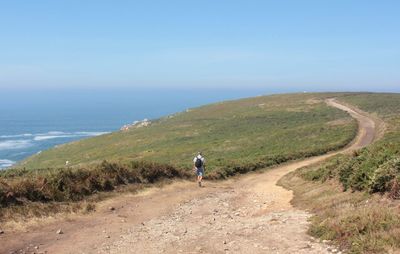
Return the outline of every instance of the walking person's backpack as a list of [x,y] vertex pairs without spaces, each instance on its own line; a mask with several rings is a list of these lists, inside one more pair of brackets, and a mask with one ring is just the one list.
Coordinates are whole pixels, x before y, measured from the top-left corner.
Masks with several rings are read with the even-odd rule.
[[195,163],[195,167],[197,168],[201,168],[203,165],[203,160],[202,162],[201,158],[197,158]]

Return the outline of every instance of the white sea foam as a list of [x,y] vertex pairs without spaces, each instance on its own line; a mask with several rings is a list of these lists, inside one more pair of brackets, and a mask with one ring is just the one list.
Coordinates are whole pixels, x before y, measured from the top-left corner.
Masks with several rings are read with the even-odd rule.
[[65,132],[59,131],[50,131],[45,134],[53,135],[57,135],[70,134]]
[[32,139],[35,141],[40,141],[52,139],[63,138],[85,137],[93,136],[97,136],[109,133],[110,132],[73,132],[67,133],[69,132],[49,131],[51,132],[36,134],[35,137]]
[[30,137],[34,135],[30,133],[26,133],[24,134],[8,135],[0,135],[0,138],[17,138],[26,137]]
[[0,169],[10,167],[16,163],[16,162],[11,160],[5,159],[0,159]]
[[35,141],[40,141],[52,139],[61,138],[66,138],[73,137],[75,136],[67,135],[42,135],[44,136],[39,135],[41,136],[36,136],[32,139]]
[[[14,135],[6,135],[0,136],[2,138],[16,138],[11,140],[0,140],[0,150],[8,150],[23,149],[32,146],[32,141],[44,141],[52,139],[65,138],[88,137],[97,136],[109,133],[110,132],[88,132],[90,131],[72,132],[50,131],[46,133],[30,134],[30,133]],[[25,139],[17,139],[24,137]],[[32,137],[30,139],[26,139],[26,138]]]
[[0,150],[6,150],[23,149],[32,146],[31,140],[6,140],[4,141],[0,141]]
[[98,136],[110,133],[111,132],[75,132],[75,134],[85,136]]
[[[45,133],[40,133],[34,134],[28,133],[12,135],[0,135],[0,138],[4,139],[11,138],[20,138],[33,137],[34,142],[35,141],[40,141],[58,138],[64,138],[93,136],[97,136],[107,134],[110,132],[92,132],[88,131],[72,132],[52,131],[50,131]],[[3,142],[8,142],[7,140]]]

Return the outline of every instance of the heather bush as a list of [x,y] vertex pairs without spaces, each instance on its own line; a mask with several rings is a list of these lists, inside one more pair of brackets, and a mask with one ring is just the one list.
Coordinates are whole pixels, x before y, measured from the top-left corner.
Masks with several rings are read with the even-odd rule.
[[386,193],[391,191],[396,184],[396,180],[400,175],[400,153],[398,148],[400,144],[395,144],[384,140],[367,148],[356,151],[351,155],[340,155],[330,159],[317,167],[310,167],[310,169],[302,171],[301,175],[305,180],[314,181],[325,181],[332,178],[336,178],[342,185],[344,190],[350,189],[354,191],[366,191],[372,193]]
[[144,162],[132,162],[127,164],[115,163],[104,161],[100,164],[87,168],[74,168],[55,170],[39,170],[41,174],[32,175],[31,172],[26,175],[20,173],[22,170],[17,170],[16,173],[9,172],[7,176],[4,180],[0,180],[0,204],[2,208],[14,204],[23,204],[23,201],[38,202],[48,202],[53,201],[57,202],[72,201],[79,201],[92,194],[101,191],[111,191],[119,186],[124,185],[138,183],[154,183],[163,179],[176,178],[185,178],[189,176],[188,171],[168,165]]
[[379,166],[377,170],[375,170],[374,175],[371,182],[370,191],[373,192],[388,192],[392,189],[395,179],[400,176],[400,157],[396,157],[387,161]]

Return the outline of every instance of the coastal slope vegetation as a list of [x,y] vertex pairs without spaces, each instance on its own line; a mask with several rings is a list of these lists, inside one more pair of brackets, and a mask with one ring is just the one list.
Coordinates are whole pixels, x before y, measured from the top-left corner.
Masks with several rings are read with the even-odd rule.
[[[124,186],[138,187],[159,182],[165,179],[191,177],[191,161],[195,153],[200,150],[204,152],[207,158],[207,178],[212,179],[221,179],[294,160],[321,154],[346,146],[356,136],[357,124],[347,113],[327,105],[324,100],[342,94],[291,94],[284,95],[262,96],[240,100],[223,102],[192,109],[153,121],[151,125],[117,132],[64,145],[43,152],[24,161],[16,168],[0,172],[0,206],[4,208],[0,215],[4,220],[26,210],[17,208],[26,205],[33,207],[30,211],[40,212],[36,204],[63,204],[84,200],[97,193],[115,191]],[[66,160],[71,161],[68,167],[64,166]]]
[[240,166],[259,163],[272,164],[319,154],[342,147],[352,140],[356,132],[356,123],[351,117],[341,110],[330,107],[324,102],[325,98],[340,95],[338,94],[291,94],[283,95],[262,96],[239,100],[222,102],[193,109],[152,121],[151,126],[131,128],[127,131],[119,131],[98,137],[90,138],[67,144],[42,152],[23,161],[19,166],[30,169],[63,167],[68,160],[72,167],[89,163],[99,163],[104,160],[121,162],[142,160],[167,164],[184,167],[190,167],[191,159],[197,151],[203,151],[207,158],[208,164],[208,171],[214,171],[227,166]]
[[280,183],[287,188],[294,190],[295,196],[293,204],[304,209],[310,209],[315,215],[312,219],[312,225],[309,231],[313,236],[333,241],[351,253],[384,253],[395,252],[400,250],[400,114],[400,94],[358,94],[340,98],[341,101],[351,104],[384,120],[386,129],[382,138],[369,146],[351,154],[338,155],[320,164],[300,169],[284,177]]
[[[354,138],[358,125],[347,113],[328,106],[324,101],[328,98],[336,98],[339,102],[354,106],[369,113],[375,120],[383,119],[385,132],[379,133],[380,139],[367,147],[349,154],[340,154],[320,163],[300,169],[283,177],[279,183],[285,187],[293,190],[295,195],[292,204],[313,213],[309,233],[318,238],[330,241],[349,253],[386,253],[399,251],[400,243],[400,94],[351,93],[328,93],[324,94],[299,94],[264,96],[212,104],[152,121],[150,125],[79,141],[45,151],[20,163],[19,167],[0,172],[0,222],[5,222],[18,217],[22,220],[63,211],[93,210],[97,199],[125,189],[134,190],[175,178],[182,179],[191,177],[191,158],[200,149],[206,154],[209,166],[206,176],[211,179],[220,179],[272,166],[289,161],[324,153],[344,147]],[[66,160],[72,161],[69,167],[63,166]]]

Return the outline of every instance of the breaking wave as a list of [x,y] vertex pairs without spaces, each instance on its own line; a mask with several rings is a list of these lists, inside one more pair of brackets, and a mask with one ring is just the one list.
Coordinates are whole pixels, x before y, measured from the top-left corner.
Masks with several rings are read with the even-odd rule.
[[31,140],[7,140],[3,141],[0,141],[0,150],[8,150],[23,149],[32,146],[32,144]]
[[10,167],[16,163],[16,162],[11,160],[5,159],[0,159],[0,169]]
[[15,138],[30,137],[34,135],[30,133],[26,133],[24,134],[8,135],[0,135],[0,138]]
[[43,133],[34,135],[33,141],[40,141],[52,139],[62,138],[66,138],[83,137],[97,136],[109,133],[110,132],[68,132],[50,131],[52,132]]

